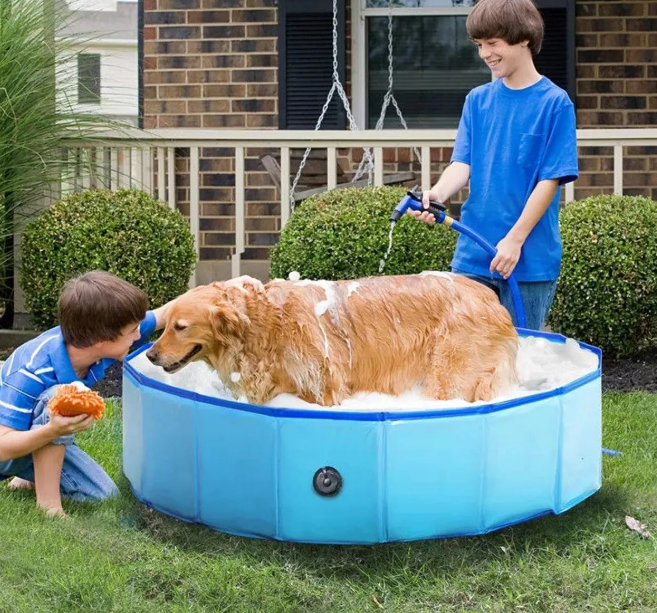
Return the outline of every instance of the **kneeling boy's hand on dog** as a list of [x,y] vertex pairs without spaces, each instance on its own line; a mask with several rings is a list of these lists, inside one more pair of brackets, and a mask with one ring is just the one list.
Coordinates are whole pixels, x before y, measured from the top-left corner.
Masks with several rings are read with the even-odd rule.
[[82,414],[71,417],[67,417],[51,413],[48,425],[53,432],[58,437],[78,433],[88,429],[92,426],[95,420],[93,415]]
[[226,281],[225,284],[227,286],[240,286],[249,285],[257,291],[264,290],[264,284],[259,280],[248,275],[242,275],[242,276]]
[[521,253],[523,243],[507,236],[496,245],[497,253],[491,262],[490,269],[490,273],[499,272],[504,279],[508,279],[518,263]]

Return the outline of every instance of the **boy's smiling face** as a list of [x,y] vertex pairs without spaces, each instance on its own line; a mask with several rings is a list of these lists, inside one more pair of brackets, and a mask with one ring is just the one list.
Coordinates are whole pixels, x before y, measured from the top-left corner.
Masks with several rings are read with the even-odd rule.
[[501,38],[493,38],[489,39],[476,39],[473,41],[477,46],[479,55],[491,70],[495,78],[509,78],[517,70],[525,65],[527,61],[531,62],[531,53],[528,46],[530,42],[524,41],[514,45],[511,45]]
[[127,356],[131,346],[140,338],[139,326],[141,322],[137,322],[126,325],[122,328],[119,336],[115,339],[111,341],[99,341],[96,345],[104,358],[109,358],[117,360],[122,360]]

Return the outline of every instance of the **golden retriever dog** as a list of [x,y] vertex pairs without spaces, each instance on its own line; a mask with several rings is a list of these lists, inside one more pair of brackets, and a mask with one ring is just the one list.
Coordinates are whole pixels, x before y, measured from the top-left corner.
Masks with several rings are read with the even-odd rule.
[[147,352],[148,359],[172,373],[193,360],[204,360],[217,370],[225,385],[237,395],[245,395],[250,403],[265,404],[280,393],[291,393],[306,401],[326,406],[337,405],[356,392],[377,392],[394,395],[419,387],[424,395],[440,400],[461,398],[467,401],[490,400],[516,381],[515,365],[518,339],[510,317],[492,290],[473,280],[448,273],[425,273],[418,275],[371,277],[352,281],[272,281],[267,284],[220,282],[198,287],[180,296],[167,311],[165,332]]

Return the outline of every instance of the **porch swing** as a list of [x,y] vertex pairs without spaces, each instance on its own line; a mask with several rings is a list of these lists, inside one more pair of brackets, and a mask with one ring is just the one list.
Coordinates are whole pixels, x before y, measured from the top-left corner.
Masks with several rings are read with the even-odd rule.
[[[355,131],[359,130],[350,108],[350,104],[340,78],[338,68],[338,0],[333,0],[332,5],[333,14],[332,23],[332,85],[314,129],[319,131],[334,95],[337,92],[346,113],[350,130]],[[335,163],[336,173],[337,189],[368,186],[373,184],[375,164],[370,147],[364,147],[362,157],[356,173],[350,179],[339,163]],[[394,107],[404,129],[408,128],[393,92],[393,45],[392,0],[388,0],[388,87],[384,96],[380,115],[374,130],[382,130],[387,110],[391,103]],[[302,190],[297,189],[299,185],[304,185],[302,178],[313,147],[308,147],[301,158],[296,174],[292,182],[289,193],[290,205],[290,213],[294,212],[296,204],[309,197],[326,191],[326,185]],[[279,189],[281,185],[281,169],[278,161],[272,154],[265,154],[259,158]],[[410,171],[384,175],[383,185],[397,185],[417,179],[415,173]],[[309,177],[311,183],[316,183],[318,179],[325,183],[324,172],[319,179],[318,166],[324,166],[328,163],[326,155],[320,152],[316,160],[311,158],[314,164]],[[419,162],[420,156],[418,150],[413,148]]]

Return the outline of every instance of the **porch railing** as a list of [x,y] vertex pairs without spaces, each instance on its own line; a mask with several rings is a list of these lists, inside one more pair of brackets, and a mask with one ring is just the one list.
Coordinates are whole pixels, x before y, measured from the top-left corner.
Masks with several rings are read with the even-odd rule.
[[[176,150],[182,148],[189,150],[189,214],[190,226],[199,251],[200,205],[200,162],[202,148],[216,148],[234,150],[235,242],[231,268],[231,276],[239,276],[245,245],[245,152],[248,148],[269,149],[280,152],[280,206],[281,228],[290,217],[290,188],[291,149],[324,148],[327,153],[327,189],[337,185],[337,154],[340,149],[370,148],[375,162],[373,185],[383,185],[384,148],[416,148],[420,154],[418,183],[426,190],[437,177],[432,175],[431,149],[453,147],[456,130],[435,130],[291,131],[166,129],[147,131],[133,129],[119,132],[103,132],[94,143],[70,140],[67,160],[79,167],[70,180],[61,185],[60,194],[97,186],[113,188],[136,187],[153,194],[173,208],[177,208],[177,186]],[[637,128],[633,129],[582,129],[577,131],[578,147],[613,147],[613,194],[623,194],[623,163],[627,147],[657,147],[657,128]],[[565,202],[574,200],[575,184],[565,186]],[[93,158],[94,164],[83,163]],[[197,281],[193,276],[191,286]]]

